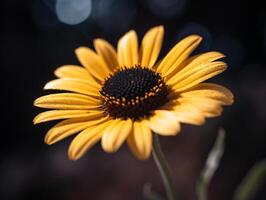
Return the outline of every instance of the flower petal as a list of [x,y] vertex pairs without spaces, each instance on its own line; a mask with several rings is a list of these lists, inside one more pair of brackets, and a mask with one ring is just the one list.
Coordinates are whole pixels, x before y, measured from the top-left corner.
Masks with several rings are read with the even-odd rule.
[[99,38],[94,40],[94,46],[98,55],[100,55],[104,62],[105,62],[106,66],[108,66],[111,71],[112,71],[119,66],[116,52],[112,45],[108,42],[105,40]]
[[178,134],[181,128],[177,118],[171,111],[163,110],[158,110],[154,111],[154,114],[147,122],[149,126],[152,130],[153,131],[158,134],[161,135],[167,136],[174,135]]
[[193,69],[192,69],[185,73],[179,76],[176,76],[174,82],[167,82],[167,84],[172,85],[172,89],[176,92],[180,92],[188,89],[202,82],[219,74],[226,70],[227,66],[224,62],[220,61],[215,61],[217,62],[205,63],[203,64]]
[[175,106],[173,111],[172,111],[180,122],[190,124],[197,125],[201,125],[205,123],[205,119],[203,114],[196,108],[190,105],[186,104],[181,104],[177,106]]
[[81,131],[87,128],[103,122],[107,120],[107,117],[100,117],[98,116],[94,118],[93,117],[73,118],[61,121],[50,129],[47,133],[45,137],[45,142],[50,145],[55,143],[65,138]]
[[88,72],[85,68],[79,66],[73,65],[63,65],[55,70],[54,74],[59,78],[72,78],[83,79],[89,81],[95,81],[91,75]]
[[194,49],[198,46],[202,39],[200,36],[196,35],[190,35],[182,40],[174,46],[171,50],[162,61],[158,67],[157,70],[158,72],[162,73],[163,76],[167,76],[167,75],[171,74],[172,71],[176,70],[183,61],[191,54]]
[[68,155],[71,160],[76,160],[80,158],[82,156],[96,143],[101,139],[104,129],[108,127],[109,126],[111,121],[107,121],[103,123],[95,126],[90,127],[84,130],[75,137],[71,143],[68,151]]
[[137,35],[135,31],[132,30],[128,32],[119,40],[118,45],[118,59],[120,67],[126,67],[124,66],[131,67],[132,67],[138,64],[139,63],[138,52],[138,40]]
[[80,93],[83,94],[95,97],[99,97],[99,89],[100,89],[98,85],[91,81],[86,81],[78,79],[70,78],[61,78],[59,79],[53,80],[47,83],[44,87],[44,89],[62,90]]
[[164,32],[164,30],[163,26],[158,26],[149,30],[145,35],[142,41],[140,52],[141,67],[142,66],[148,67],[152,68],[154,65],[159,55],[161,49],[163,38]]
[[109,75],[110,71],[100,56],[90,49],[86,47],[80,47],[75,50],[76,56],[77,54],[78,59],[83,66],[87,69],[89,73],[99,80],[102,81]]
[[212,62],[221,58],[225,57],[225,55],[219,52],[208,52],[198,55],[194,56],[181,63],[180,67],[176,68],[171,75],[168,76],[167,79],[168,84],[175,84],[177,83],[176,79],[178,79],[178,77],[182,76],[185,74],[189,73],[191,71],[197,71],[201,69],[203,65],[204,66],[208,66],[208,64]]
[[230,105],[233,103],[234,99],[233,95],[231,92],[231,91],[224,87],[216,84],[210,83],[201,83],[193,88],[180,94],[181,97],[193,98],[197,99],[198,98],[203,98],[212,99],[218,101],[223,105]]
[[49,121],[63,119],[71,118],[90,117],[94,117],[92,118],[104,116],[103,112],[99,111],[78,110],[52,110],[50,111],[46,111],[39,114],[33,119],[34,124],[36,124]]
[[80,110],[92,109],[96,109],[100,107],[99,102],[100,101],[96,99],[91,97],[79,94],[71,93],[61,93],[57,94],[53,94],[47,95],[40,97],[34,101],[34,105],[38,107],[44,108],[57,109],[67,109],[71,110],[72,109],[77,110],[82,109]]
[[150,157],[152,146],[152,133],[150,129],[144,121],[140,121],[140,122],[135,121],[133,125],[133,130],[129,136],[128,137],[127,141],[130,148],[132,152],[138,159],[143,160],[147,159]]
[[111,153],[116,152],[127,138],[130,133],[132,130],[132,119],[124,120],[116,119],[118,120],[113,120],[112,124],[107,128],[105,130],[102,137],[102,143],[101,141],[102,147],[106,152],[107,152]]
[[197,109],[202,113],[204,117],[213,117],[218,116],[221,114],[222,110],[221,103],[218,101],[212,99],[202,98],[190,98],[182,97],[177,100],[180,104],[180,105],[187,104],[187,105]]

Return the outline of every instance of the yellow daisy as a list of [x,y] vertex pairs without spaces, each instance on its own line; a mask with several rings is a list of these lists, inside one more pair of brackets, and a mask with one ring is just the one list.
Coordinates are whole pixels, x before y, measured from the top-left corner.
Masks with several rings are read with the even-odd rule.
[[96,143],[101,140],[102,148],[108,153],[116,152],[125,141],[135,156],[140,159],[146,159],[150,157],[152,146],[152,134],[158,134],[164,136],[171,136],[180,133],[180,123],[199,125],[205,123],[205,118],[221,115],[223,105],[229,105],[233,103],[233,95],[229,90],[219,85],[211,83],[202,83],[206,80],[224,71],[227,67],[226,63],[218,60],[225,56],[218,52],[209,52],[189,57],[193,50],[198,46],[202,39],[199,35],[190,35],[176,44],[162,60],[157,61],[162,44],[164,31],[163,26],[158,26],[149,30],[144,36],[139,49],[137,35],[134,30],[129,31],[118,41],[117,52],[110,43],[102,39],[94,39],[95,51],[86,47],[80,47],[75,50],[76,55],[82,66],[70,65],[64,65],[55,70],[56,79],[48,82],[43,89],[67,91],[60,93],[43,96],[35,100],[34,105],[38,107],[52,109],[38,114],[34,119],[34,124],[54,120],[63,120],[50,129],[46,135],[45,140],[46,144],[52,144],[74,134],[79,133],[73,140],[69,148],[68,154],[70,159],[74,160],[78,159]]

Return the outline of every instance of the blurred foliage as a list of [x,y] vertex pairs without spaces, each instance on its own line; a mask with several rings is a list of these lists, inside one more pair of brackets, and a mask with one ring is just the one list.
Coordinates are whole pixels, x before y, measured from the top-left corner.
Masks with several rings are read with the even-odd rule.
[[266,178],[266,159],[263,160],[255,164],[250,170],[238,187],[234,195],[233,200],[253,200],[255,197],[257,192],[262,186]]
[[220,161],[224,152],[225,135],[225,131],[222,129],[221,128],[218,132],[218,135],[214,144],[208,156],[205,166],[202,171],[197,185],[196,190],[198,197],[199,200],[207,200],[208,188],[213,176],[215,172],[219,166]]
[[151,183],[146,183],[143,188],[143,195],[145,200],[164,200],[162,196],[156,192],[152,190],[152,186]]

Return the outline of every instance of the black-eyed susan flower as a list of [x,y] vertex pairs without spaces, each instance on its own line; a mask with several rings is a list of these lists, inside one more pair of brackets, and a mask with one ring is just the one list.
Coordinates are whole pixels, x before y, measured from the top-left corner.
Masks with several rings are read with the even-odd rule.
[[53,109],[41,113],[34,118],[34,124],[54,120],[63,120],[50,129],[46,135],[45,140],[46,144],[52,144],[74,134],[78,133],[70,145],[68,153],[70,159],[75,160],[79,158],[101,139],[102,148],[107,152],[116,152],[122,144],[126,141],[135,156],[141,159],[149,158],[152,146],[152,134],[158,134],[164,136],[177,135],[180,131],[180,123],[199,125],[205,123],[205,118],[221,115],[223,105],[229,105],[233,103],[233,95],[228,89],[213,83],[202,83],[206,80],[224,71],[227,66],[223,61],[218,61],[225,56],[218,52],[209,52],[189,57],[193,50],[198,46],[202,39],[199,35],[191,35],[185,38],[175,45],[171,50],[161,61],[157,62],[163,39],[164,29],[161,25],[151,29],[146,33],[139,48],[138,40],[136,32],[132,30],[128,32],[119,40],[116,51],[112,45],[103,39],[94,39],[95,51],[86,47],[78,47],[75,52],[82,66],[70,65],[64,65],[55,70],[56,79],[48,82],[43,89],[68,91],[44,96],[35,100],[34,105],[38,107]]

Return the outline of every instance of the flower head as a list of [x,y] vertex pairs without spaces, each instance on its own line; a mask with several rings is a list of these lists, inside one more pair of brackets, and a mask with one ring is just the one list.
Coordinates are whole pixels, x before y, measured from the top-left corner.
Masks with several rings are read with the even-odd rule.
[[46,144],[52,144],[74,134],[78,133],[70,145],[68,153],[70,159],[75,160],[79,158],[101,139],[102,148],[107,152],[116,152],[126,140],[134,155],[140,159],[146,159],[150,157],[152,141],[152,134],[157,134],[165,136],[175,135],[180,132],[180,123],[199,125],[205,123],[205,118],[218,116],[222,113],[222,105],[229,105],[233,103],[233,95],[229,90],[219,85],[211,83],[202,83],[206,80],[224,71],[227,66],[223,61],[217,61],[225,56],[218,52],[209,52],[190,57],[190,55],[203,39],[197,35],[191,35],[178,42],[161,61],[157,61],[162,44],[164,29],[161,25],[151,29],[147,32],[142,40],[140,48],[138,46],[138,40],[136,32],[132,30],[125,34],[119,41],[116,51],[111,44],[102,39],[94,40],[95,51],[86,47],[78,47],[75,52],[82,66],[64,65],[55,70],[56,79],[48,82],[43,89],[67,91],[43,96],[35,100],[34,105],[38,107],[53,109],[39,114],[34,118],[34,124],[54,120],[63,120],[50,129],[46,135],[45,140]]

